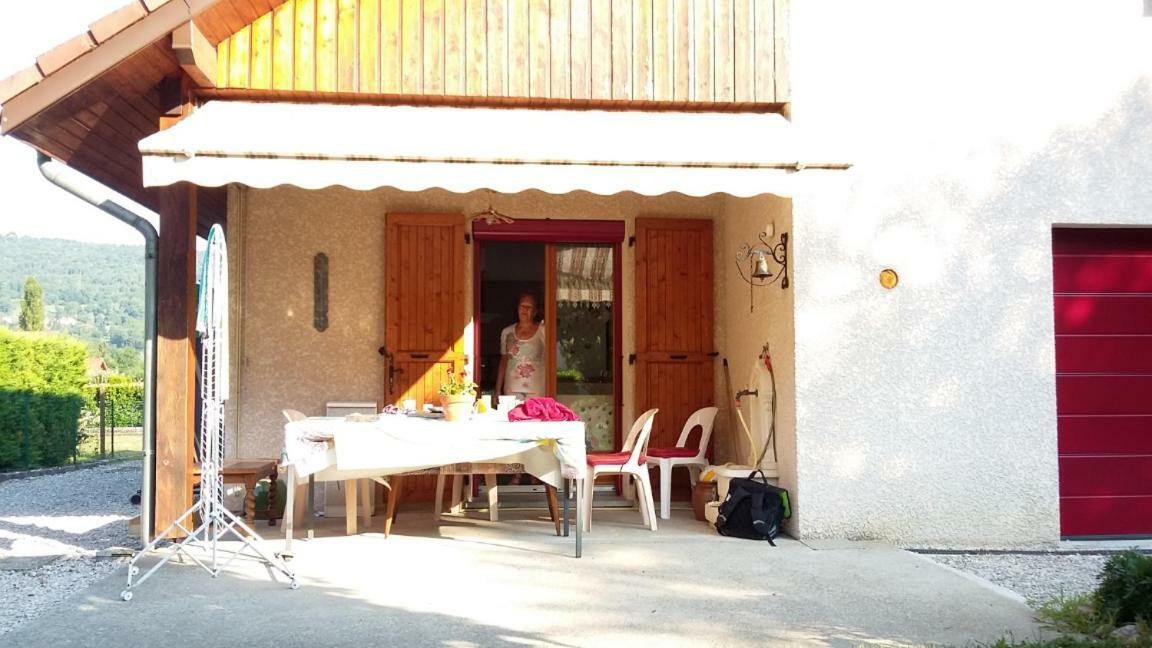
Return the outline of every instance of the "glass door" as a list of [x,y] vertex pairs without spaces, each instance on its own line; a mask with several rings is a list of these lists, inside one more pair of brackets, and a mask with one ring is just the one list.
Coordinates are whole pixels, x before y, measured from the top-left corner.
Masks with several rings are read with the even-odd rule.
[[549,349],[554,355],[553,393],[556,400],[573,410],[586,424],[586,444],[589,451],[616,451],[616,410],[615,357],[617,348],[615,318],[614,246],[609,244],[559,244],[552,246],[553,271],[549,287],[553,304],[550,331],[555,344]]

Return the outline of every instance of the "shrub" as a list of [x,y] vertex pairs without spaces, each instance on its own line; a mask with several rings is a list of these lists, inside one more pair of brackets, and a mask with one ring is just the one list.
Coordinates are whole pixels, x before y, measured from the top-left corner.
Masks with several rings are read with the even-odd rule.
[[92,414],[90,421],[98,422],[99,410],[98,391],[102,386],[105,396],[105,421],[106,425],[118,427],[139,427],[143,425],[143,383],[136,383],[116,381],[111,381],[107,385],[87,385],[84,390],[85,406]]
[[556,375],[559,382],[581,382],[585,378],[579,369],[571,368],[572,369],[557,370]]
[[1152,622],[1152,556],[1148,556],[1134,550],[1129,550],[1109,558],[1100,574],[1100,584],[1095,595],[1096,609],[1101,617],[1112,619],[1118,625],[1142,620],[1146,622]]
[[85,381],[85,346],[79,341],[61,335],[27,334],[0,329],[0,469],[20,466],[61,464],[74,454],[77,443],[77,425],[83,400],[81,391]]

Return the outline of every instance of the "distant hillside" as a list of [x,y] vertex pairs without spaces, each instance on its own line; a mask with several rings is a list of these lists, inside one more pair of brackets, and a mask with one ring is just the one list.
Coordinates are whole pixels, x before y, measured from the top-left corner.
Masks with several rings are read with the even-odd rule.
[[16,329],[25,278],[34,275],[43,288],[47,330],[68,334],[91,343],[93,350],[102,342],[108,345],[110,365],[118,365],[116,352],[129,348],[136,353],[119,355],[124,364],[129,364],[129,356],[141,355],[143,348],[144,266],[143,245],[119,245],[24,237],[8,234],[0,236],[0,325]]

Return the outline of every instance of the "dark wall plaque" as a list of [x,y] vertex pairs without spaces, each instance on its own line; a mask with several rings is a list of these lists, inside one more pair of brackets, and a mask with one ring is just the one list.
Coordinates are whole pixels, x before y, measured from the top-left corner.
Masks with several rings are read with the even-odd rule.
[[323,253],[317,253],[314,259],[314,326],[317,331],[324,332],[328,327],[328,302],[329,268],[327,255]]

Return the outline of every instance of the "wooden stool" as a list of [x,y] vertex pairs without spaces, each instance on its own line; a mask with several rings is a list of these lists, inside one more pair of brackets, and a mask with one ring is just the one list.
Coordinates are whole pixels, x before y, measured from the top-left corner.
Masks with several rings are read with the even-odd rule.
[[[270,478],[268,506],[269,526],[274,525],[276,520],[275,515],[278,492],[277,484],[278,462],[273,459],[234,459],[225,461],[221,471],[224,484],[244,484],[246,489],[245,502],[245,518],[250,526],[255,524],[255,491],[256,483],[265,476]],[[200,483],[201,468],[198,464],[193,467],[192,485]]]

